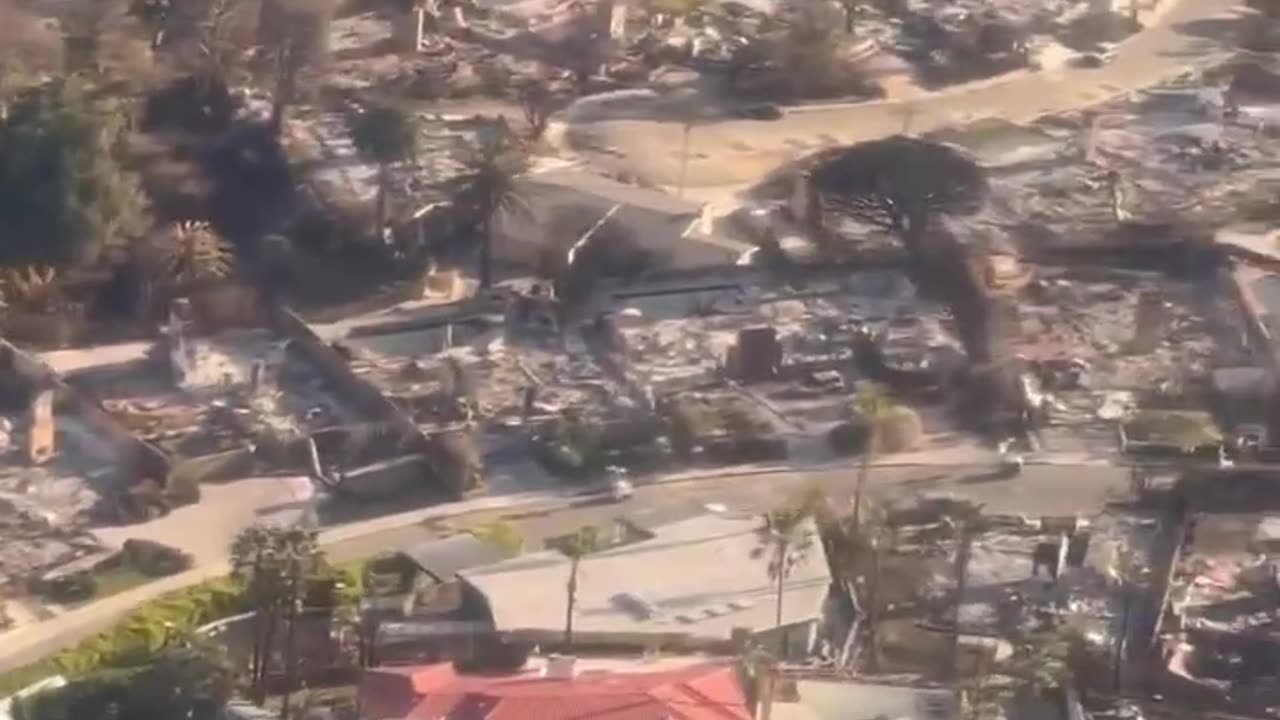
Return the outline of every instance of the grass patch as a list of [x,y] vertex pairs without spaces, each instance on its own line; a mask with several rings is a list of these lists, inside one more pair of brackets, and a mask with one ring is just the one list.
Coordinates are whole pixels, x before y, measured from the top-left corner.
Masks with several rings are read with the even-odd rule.
[[148,576],[128,563],[123,563],[114,567],[100,568],[92,573],[96,583],[96,594],[89,602],[96,601],[111,595],[119,593],[158,579],[152,576]]
[[1190,452],[1202,447],[1216,445],[1222,441],[1223,435],[1212,415],[1206,412],[1195,411],[1142,410],[1124,424],[1123,429],[1128,441],[1162,445]]

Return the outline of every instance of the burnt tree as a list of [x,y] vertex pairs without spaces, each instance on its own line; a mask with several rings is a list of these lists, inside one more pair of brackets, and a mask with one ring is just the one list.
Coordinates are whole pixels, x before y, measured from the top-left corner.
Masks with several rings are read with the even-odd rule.
[[963,215],[976,213],[982,206],[988,187],[984,171],[961,151],[950,146],[899,135],[848,147],[813,169],[812,178],[827,211],[843,214],[860,222],[886,229],[898,235],[912,255],[919,255],[933,218],[939,215]]

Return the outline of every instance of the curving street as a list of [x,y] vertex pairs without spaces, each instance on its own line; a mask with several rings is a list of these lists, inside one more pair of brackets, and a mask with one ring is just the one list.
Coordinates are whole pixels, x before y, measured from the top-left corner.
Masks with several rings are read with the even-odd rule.
[[[698,189],[735,190],[753,182],[781,164],[827,146],[854,143],[909,130],[922,132],[993,116],[1017,123],[1078,109],[1168,80],[1194,67],[1214,62],[1230,51],[1236,28],[1247,14],[1237,0],[1171,0],[1177,3],[1162,14],[1159,23],[1121,43],[1108,65],[1098,69],[1066,68],[1043,72],[1025,72],[946,90],[919,99],[791,109],[778,121],[702,120],[691,128],[685,186],[696,193]],[[673,187],[679,183],[684,128],[675,107],[648,113],[666,115],[666,119],[582,119],[588,113],[571,113],[563,141],[603,171],[631,175],[653,185]]]

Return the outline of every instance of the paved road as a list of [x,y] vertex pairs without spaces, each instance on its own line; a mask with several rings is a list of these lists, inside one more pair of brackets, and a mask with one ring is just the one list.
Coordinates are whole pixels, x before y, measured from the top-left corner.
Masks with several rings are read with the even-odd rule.
[[[432,537],[431,523],[443,520],[459,527],[505,516],[511,518],[531,546],[539,545],[543,538],[590,524],[599,524],[624,516],[643,523],[654,524],[704,510],[707,504],[720,504],[737,511],[765,510],[817,483],[837,502],[850,500],[856,476],[852,468],[810,471],[757,473],[658,483],[639,487],[634,498],[623,504],[605,504],[571,500],[563,493],[533,493],[452,503],[326,530],[321,540],[335,561],[357,559]],[[902,498],[921,493],[949,493],[970,498],[994,513],[1054,514],[1093,513],[1105,502],[1127,492],[1128,470],[1103,466],[1030,466],[1021,477],[1010,480],[991,479],[988,466],[884,467],[873,470],[869,492]],[[130,609],[170,591],[228,573],[226,562],[211,562],[191,571],[135,588],[72,611],[52,621],[26,627],[0,636],[0,673],[40,659],[109,627]]]
[[[1099,69],[1063,69],[1038,73],[1026,73],[909,101],[871,103],[790,112],[775,122],[728,120],[702,122],[691,129],[686,187],[734,189],[755,181],[777,166],[825,146],[857,142],[901,132],[909,115],[911,132],[921,132],[994,115],[1017,122],[1093,105],[1108,98],[1163,82],[1194,66],[1222,57],[1230,49],[1237,27],[1248,20],[1236,0],[1179,0],[1155,26],[1125,41],[1109,64]],[[657,185],[672,187],[679,182],[683,127],[679,122],[643,119],[574,122],[565,130],[565,141],[602,169],[630,174]]]
[[[738,475],[676,483],[662,483],[638,488],[634,497],[625,503],[606,503],[584,500],[573,504],[527,508],[515,512],[503,511],[479,512],[448,520],[449,527],[472,526],[503,517],[516,526],[529,547],[538,547],[544,539],[587,525],[600,525],[623,517],[649,526],[707,511],[707,505],[721,505],[731,510],[757,512],[772,508],[812,486],[819,486],[835,503],[851,503],[856,481],[856,470],[843,469]],[[869,494],[894,499],[908,499],[914,496],[944,494],[963,497],[984,505],[988,513],[1038,515],[1094,515],[1109,501],[1127,496],[1129,485],[1127,468],[1096,466],[1030,466],[1021,477],[1009,479],[992,477],[989,466],[971,467],[898,467],[874,469],[869,482]],[[329,544],[326,551],[337,560],[357,559],[433,537],[432,525],[417,522]]]

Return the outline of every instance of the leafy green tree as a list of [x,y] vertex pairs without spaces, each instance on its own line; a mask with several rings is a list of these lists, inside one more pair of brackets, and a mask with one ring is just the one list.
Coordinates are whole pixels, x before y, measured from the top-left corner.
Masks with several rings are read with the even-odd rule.
[[482,132],[473,144],[462,152],[462,161],[465,167],[464,176],[463,198],[473,209],[480,224],[480,251],[479,278],[481,287],[488,288],[492,283],[492,268],[495,222],[500,211],[529,214],[529,208],[519,188],[519,181],[529,168],[530,160],[525,149],[504,123],[498,122],[486,132]]
[[250,678],[250,696],[260,703],[265,696],[266,682],[276,644],[276,637],[281,624],[285,629],[283,656],[286,692],[282,717],[287,718],[290,692],[294,684],[297,665],[295,641],[297,620],[305,598],[307,580],[322,566],[323,556],[318,547],[315,531],[298,528],[251,526],[237,535],[231,546],[231,562],[234,576],[244,584],[247,601],[257,614],[257,626],[251,659]]
[[[766,560],[768,577],[775,583],[775,628],[781,628],[783,621],[783,601],[785,581],[796,567],[806,562],[814,544],[814,535],[811,524],[815,511],[811,496],[805,496],[762,515],[761,524],[756,533],[758,545],[752,552],[752,558]],[[785,652],[785,638],[781,638],[781,649]]]
[[573,646],[573,627],[574,613],[577,597],[579,568],[582,558],[602,549],[605,544],[598,528],[590,525],[580,529],[565,539],[561,544],[560,550],[570,558],[570,572],[566,588],[567,595],[564,642],[567,648],[571,650]]
[[390,166],[416,157],[419,137],[417,120],[415,116],[402,108],[391,105],[376,105],[365,110],[353,120],[351,130],[353,142],[359,151],[378,165],[378,182],[374,238],[381,238],[387,221],[387,202]]
[[77,720],[81,718],[116,718],[123,720],[215,720],[233,692],[233,671],[225,649],[208,639],[173,634],[165,644],[135,665],[97,669],[75,679],[65,687],[47,690],[15,701],[11,711],[15,720]]
[[142,231],[146,221],[146,207],[136,176],[122,167],[115,154],[123,129],[113,108],[92,102],[77,79],[52,81],[22,93],[9,109],[8,115],[0,124],[0,262],[11,264],[30,262],[63,265],[92,262],[105,247],[122,244]]

